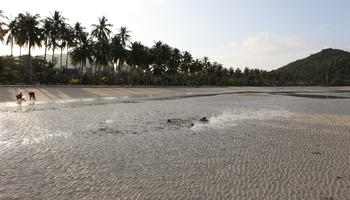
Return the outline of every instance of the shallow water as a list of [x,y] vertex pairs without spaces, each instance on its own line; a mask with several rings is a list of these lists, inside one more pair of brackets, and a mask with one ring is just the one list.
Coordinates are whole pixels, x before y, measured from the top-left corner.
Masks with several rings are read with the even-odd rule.
[[[262,93],[233,93],[223,95],[193,96],[189,98],[157,97],[115,97],[95,99],[90,98],[28,104],[3,104],[0,111],[0,199],[320,199],[325,198],[350,199],[350,101],[346,99],[319,99],[303,98]],[[201,117],[207,117],[209,122],[200,122]]]

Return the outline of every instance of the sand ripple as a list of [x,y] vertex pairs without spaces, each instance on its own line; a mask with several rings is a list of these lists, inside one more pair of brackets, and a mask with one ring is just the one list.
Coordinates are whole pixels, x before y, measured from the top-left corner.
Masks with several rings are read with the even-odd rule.
[[[324,107],[324,101],[313,99],[296,99],[292,97],[262,95],[252,100],[251,95],[215,96],[202,98],[149,101],[138,104],[128,104],[118,103],[75,107],[70,104],[63,109],[55,105],[51,106],[57,110],[44,109],[33,112],[0,112],[0,199],[158,199],[350,199],[350,114],[345,114],[344,106],[349,107],[350,103],[345,100],[330,100],[334,104],[325,112],[311,109]],[[208,124],[198,121],[203,115],[209,119]]]

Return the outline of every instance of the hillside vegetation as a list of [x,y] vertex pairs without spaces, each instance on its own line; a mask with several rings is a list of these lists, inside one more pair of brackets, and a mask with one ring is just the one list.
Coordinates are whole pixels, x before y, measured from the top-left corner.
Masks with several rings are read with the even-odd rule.
[[285,84],[289,83],[292,84],[294,83],[306,85],[350,85],[350,53],[342,50],[332,49],[325,49],[320,52],[312,55],[304,59],[298,60],[274,71],[271,73],[277,73],[282,75],[284,79]]

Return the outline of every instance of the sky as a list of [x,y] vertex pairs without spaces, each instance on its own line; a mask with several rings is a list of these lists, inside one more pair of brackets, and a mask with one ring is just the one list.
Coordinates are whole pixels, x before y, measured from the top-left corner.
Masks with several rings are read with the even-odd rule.
[[[162,41],[183,51],[188,51],[196,58],[210,57],[210,61],[222,63],[225,67],[242,68],[247,67],[268,70],[276,69],[298,59],[304,58],[325,48],[334,48],[350,51],[350,0],[344,0],[102,0],[96,1],[84,0],[62,0],[54,2],[43,0],[18,0],[14,1],[6,1],[1,7],[5,15],[14,18],[19,13],[28,11],[32,14],[40,14],[42,18],[49,17],[56,10],[61,11],[71,25],[77,22],[81,22],[87,31],[91,31],[91,24],[98,24],[98,18],[104,15],[114,25],[112,29],[115,34],[121,26],[127,26],[131,33],[133,41],[139,41],[148,46],[152,46],[155,41]],[[10,49],[0,43],[0,54],[10,54]],[[36,49],[33,54],[42,54],[44,50]],[[19,49],[15,49],[15,53],[19,53]]]

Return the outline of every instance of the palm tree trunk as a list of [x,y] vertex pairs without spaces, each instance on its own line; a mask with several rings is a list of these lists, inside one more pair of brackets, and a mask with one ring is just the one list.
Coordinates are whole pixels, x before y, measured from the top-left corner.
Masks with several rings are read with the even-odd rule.
[[20,46],[20,53],[19,57],[20,65],[22,64],[22,56],[21,52],[22,46]]
[[67,55],[66,60],[66,68],[68,68],[68,64],[69,52],[68,45],[67,47],[67,52],[66,57]]
[[13,41],[12,39],[11,46],[11,67],[13,67],[13,59],[14,61],[13,54]]
[[13,40],[11,43],[11,57],[13,57]]
[[80,80],[80,84],[82,84],[83,79],[83,75],[84,71],[83,73],[84,67],[83,62],[81,62],[81,73]]
[[55,47],[53,45],[53,50],[52,59],[52,63],[54,61],[54,57]]
[[45,46],[44,59],[46,62],[47,49],[47,41],[45,41]]
[[28,58],[29,72],[29,84],[32,84],[32,69],[31,54],[31,45],[29,41],[29,47]]
[[121,64],[122,62],[120,58],[118,61],[117,73],[120,74],[121,70]]
[[60,61],[60,69],[62,69],[62,60],[63,48],[61,48]]

